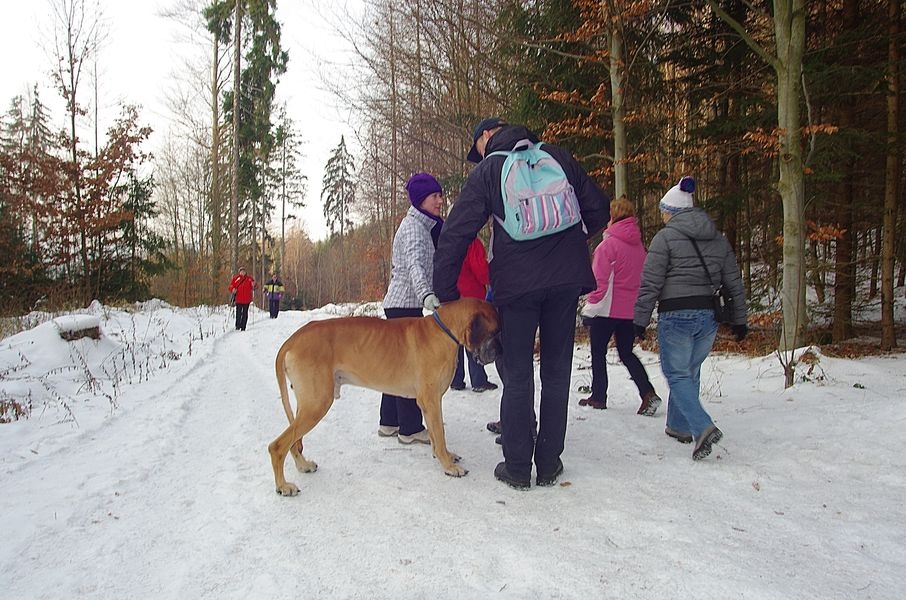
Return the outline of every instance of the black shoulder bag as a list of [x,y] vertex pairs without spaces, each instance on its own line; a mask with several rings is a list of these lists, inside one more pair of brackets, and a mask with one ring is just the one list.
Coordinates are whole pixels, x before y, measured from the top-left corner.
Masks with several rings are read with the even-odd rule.
[[732,323],[734,310],[733,302],[733,298],[729,293],[725,291],[722,284],[715,287],[706,264],[698,246],[694,238],[687,236],[691,242],[697,254],[703,269],[713,289],[712,296],[712,301],[715,318],[718,323]]

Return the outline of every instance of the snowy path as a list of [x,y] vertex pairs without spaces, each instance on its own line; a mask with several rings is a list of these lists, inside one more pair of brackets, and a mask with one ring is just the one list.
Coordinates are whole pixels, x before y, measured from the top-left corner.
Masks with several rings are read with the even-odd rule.
[[[125,408],[99,428],[42,457],[3,471],[0,501],[0,597],[5,598],[634,598],[894,598],[906,573],[906,459],[903,435],[906,407],[876,393],[853,390],[850,382],[783,395],[768,362],[719,357],[711,366],[709,407],[728,436],[710,461],[692,463],[690,449],[663,436],[663,419],[635,416],[637,398],[622,366],[611,365],[611,409],[596,411],[572,405],[562,486],[519,493],[494,481],[492,471],[502,455],[483,425],[496,417],[499,393],[448,392],[444,407],[448,442],[471,473],[463,479],[446,478],[426,446],[410,447],[376,436],[378,393],[347,387],[324,421],[306,439],[306,455],[320,464],[317,474],[299,474],[288,459],[286,476],[302,488],[299,497],[276,496],[266,446],[285,426],[271,364],[277,347],[310,314],[290,312],[273,321],[258,315],[247,333],[230,332],[210,342],[207,357],[174,379],[143,384],[122,399]],[[881,368],[864,365],[864,382],[889,375]],[[664,388],[656,363],[648,368],[657,389]],[[588,371],[578,370],[572,386],[588,380]],[[584,364],[588,348],[578,349],[575,364]]]

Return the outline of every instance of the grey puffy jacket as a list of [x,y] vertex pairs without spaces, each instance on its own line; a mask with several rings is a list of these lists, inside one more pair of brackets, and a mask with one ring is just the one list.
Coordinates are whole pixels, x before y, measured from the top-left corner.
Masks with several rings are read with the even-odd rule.
[[[723,285],[733,298],[734,311],[732,324],[744,324],[746,320],[746,308],[744,290],[735,254],[727,239],[719,232],[710,217],[702,209],[695,207],[676,213],[653,238],[644,265],[640,290],[635,306],[633,322],[637,325],[648,326],[656,302],[660,312],[684,308],[708,308],[714,289],[719,285]],[[709,270],[707,277],[690,238],[694,238]]]

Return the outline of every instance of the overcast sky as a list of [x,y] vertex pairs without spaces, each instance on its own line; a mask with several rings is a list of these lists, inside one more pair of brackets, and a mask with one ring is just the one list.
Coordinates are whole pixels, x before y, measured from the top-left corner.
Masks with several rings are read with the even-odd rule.
[[[179,0],[98,0],[108,33],[99,57],[101,125],[105,128],[116,114],[120,101],[140,105],[142,122],[150,124],[155,131],[150,140],[151,151],[161,144],[170,119],[165,104],[169,82],[191,49],[180,39],[182,31],[177,24],[160,15]],[[330,152],[344,133],[349,144],[353,133],[345,123],[349,118],[336,107],[333,97],[323,89],[319,74],[326,69],[335,72],[345,61],[345,43],[337,36],[322,14],[324,4],[313,0],[282,0],[277,15],[283,27],[283,44],[290,54],[289,66],[278,87],[278,98],[286,101],[290,116],[296,121],[305,144],[306,159],[302,167],[309,180],[309,190],[304,218],[308,232],[314,238],[321,238],[325,232],[320,201],[320,180]],[[58,127],[64,124],[62,101],[52,84],[54,26],[50,0],[0,0],[3,17],[0,21],[0,49],[4,58],[3,73],[0,79],[0,110],[5,113],[13,96],[26,93],[37,82],[43,102],[51,108]],[[353,12],[359,2],[347,2]],[[336,3],[327,10],[337,11]]]

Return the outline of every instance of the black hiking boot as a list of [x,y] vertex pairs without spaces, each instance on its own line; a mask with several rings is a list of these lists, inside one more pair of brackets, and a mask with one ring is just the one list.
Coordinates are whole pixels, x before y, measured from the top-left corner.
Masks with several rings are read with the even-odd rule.
[[562,461],[558,459],[556,467],[552,473],[547,474],[543,474],[539,472],[536,478],[536,485],[542,487],[548,487],[556,484],[559,476],[563,473],[563,466]]
[[514,477],[507,468],[506,461],[499,463],[496,467],[494,472],[495,478],[505,483],[512,488],[522,491],[530,490],[531,484],[530,478],[522,479]]

